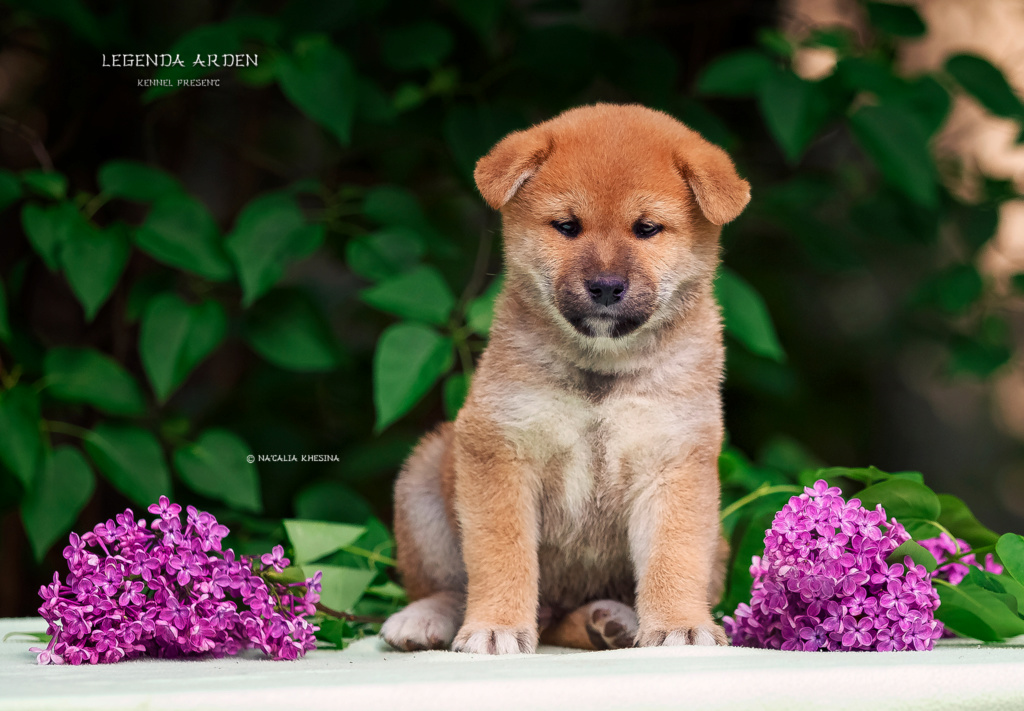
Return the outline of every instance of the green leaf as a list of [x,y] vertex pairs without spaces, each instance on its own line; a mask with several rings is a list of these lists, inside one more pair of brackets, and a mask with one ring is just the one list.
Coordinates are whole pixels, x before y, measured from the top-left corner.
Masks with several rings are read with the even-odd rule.
[[5,288],[2,280],[0,280],[0,341],[9,343],[11,338],[11,332]]
[[1,212],[21,198],[22,192],[21,184],[16,175],[8,170],[0,169],[0,210]]
[[60,264],[60,252],[72,231],[83,219],[73,204],[65,202],[46,208],[30,202],[22,209],[22,224],[29,241],[51,271],[58,271]]
[[115,488],[138,505],[144,507],[157,501],[161,495],[172,496],[170,476],[159,441],[151,432],[137,427],[100,423],[84,438],[85,449],[99,470]]
[[350,138],[355,106],[356,86],[356,76],[348,57],[322,37],[313,37],[300,42],[296,47],[294,56],[280,56],[276,66],[278,82],[285,96],[308,117],[331,132],[340,143],[348,145]]
[[249,446],[233,433],[218,429],[205,430],[195,443],[178,448],[173,455],[174,467],[185,483],[196,492],[208,497],[225,503],[234,509],[261,513],[263,508],[258,474],[255,466],[246,460],[251,453]]
[[21,505],[22,520],[37,562],[41,561],[54,542],[69,530],[91,497],[95,488],[95,477],[84,456],[74,447],[62,446],[46,453],[35,481],[28,489]]
[[31,387],[24,385],[16,385],[5,391],[0,391],[0,460],[21,483],[25,489],[29,489],[35,478],[43,456],[43,443],[40,431],[40,422],[41,418],[39,396]]
[[140,331],[139,348],[142,363],[159,401],[164,402],[185,380],[195,367],[217,348],[225,336],[227,325],[226,315],[220,304],[211,300],[194,305],[188,304],[174,294],[164,294],[149,301],[143,317]]
[[909,556],[915,564],[924,566],[927,571],[931,572],[935,570],[938,564],[933,554],[919,544],[911,540],[903,543],[888,556],[887,561],[890,565],[897,563],[904,564],[904,559]]
[[371,234],[350,239],[346,245],[346,262],[353,272],[365,278],[376,281],[394,276],[415,266],[424,254],[425,250],[422,239],[417,232],[406,227],[397,226],[387,228]]
[[911,519],[937,520],[940,514],[941,506],[938,498],[932,490],[926,486],[909,480],[893,478],[887,481],[869,486],[857,494],[863,506],[871,511],[878,504],[882,504],[888,518],[895,518],[901,522],[904,518]]
[[919,289],[917,299],[922,302],[931,303],[947,313],[952,314],[962,313],[975,303],[984,293],[984,281],[974,264],[958,264],[950,267],[923,283]]
[[488,337],[493,320],[496,300],[504,285],[504,275],[499,273],[492,281],[483,294],[471,301],[466,309],[466,319],[468,327],[474,332],[482,336]]
[[223,281],[231,278],[233,270],[226,256],[216,223],[206,208],[196,199],[184,194],[170,194],[159,198],[154,204],[144,223],[135,233],[136,245],[162,263],[189,271],[214,281]]
[[70,286],[84,309],[87,321],[92,321],[101,306],[107,301],[121,277],[128,262],[131,248],[125,225],[115,224],[100,231],[82,219],[68,235],[59,256]]
[[135,161],[125,160],[116,160],[105,163],[99,170],[98,181],[101,191],[108,196],[139,202],[153,202],[168,194],[177,194],[183,192],[181,184],[164,170]]
[[936,522],[930,520],[911,518],[899,519],[913,540],[920,540],[937,537],[944,532],[936,524]]
[[841,477],[862,483],[868,486],[881,481],[886,481],[891,478],[889,474],[874,467],[874,465],[866,468],[856,468],[836,467],[820,469],[815,475],[819,478],[824,479],[829,482]]
[[386,599],[394,600],[403,604],[407,601],[407,594],[404,588],[389,579],[383,585],[375,585],[368,588],[366,592]]
[[487,38],[496,27],[506,6],[504,0],[453,0],[453,8],[462,20],[475,29],[482,38]]
[[454,420],[458,414],[464,403],[469,390],[470,378],[464,372],[456,372],[448,376],[444,383],[443,398],[446,417],[450,420]]
[[865,5],[867,10],[870,23],[873,27],[891,35],[910,38],[923,36],[927,30],[926,25],[915,8],[909,5],[884,2],[866,2]]
[[975,576],[983,576],[988,582],[987,588],[992,589],[996,589],[1012,597],[1014,601],[1018,614],[1024,613],[1024,585],[1005,572],[997,575],[986,571],[982,571],[978,568],[970,566],[968,575],[971,576],[972,582]]
[[363,569],[330,565],[317,565],[310,567],[310,571],[320,570],[322,574],[320,602],[327,607],[338,612],[345,612],[350,610],[359,600],[376,577],[378,572],[374,569]]
[[380,432],[410,410],[432,387],[437,380],[451,368],[453,361],[452,340],[439,334],[428,326],[414,323],[398,323],[385,330],[378,341],[374,358],[374,398],[377,414],[376,431]]
[[144,414],[146,407],[145,399],[134,378],[118,363],[109,357],[95,350],[83,348],[54,348],[46,354],[44,364],[48,389],[51,396],[66,402],[87,404],[112,415],[132,416]]
[[864,106],[849,117],[850,128],[863,149],[872,158],[887,181],[919,205],[932,208],[938,201],[937,180],[933,161],[928,145],[928,137],[920,121],[905,108],[893,105]]
[[696,88],[698,93],[706,95],[731,96],[751,96],[756,95],[763,83],[776,74],[775,62],[758,50],[742,50],[716,58],[704,69],[697,81]]
[[294,553],[294,564],[304,565],[323,558],[356,542],[366,531],[365,527],[339,523],[294,519],[284,519],[283,524]]
[[1024,584],[1024,536],[1012,533],[1008,533],[1001,536],[996,543],[996,552],[1006,571],[1010,575],[1019,583]]
[[827,119],[829,111],[829,100],[819,84],[806,81],[789,71],[776,71],[761,83],[758,94],[760,110],[770,131],[782,150],[788,162],[795,164]]
[[30,191],[43,196],[57,200],[62,200],[66,196],[68,183],[66,176],[57,172],[49,172],[41,170],[30,170],[22,173],[21,178],[23,183]]
[[940,607],[935,612],[936,618],[943,622],[946,628],[963,637],[972,638],[987,642],[999,642],[1004,640],[983,618],[985,609],[962,591],[955,587],[936,586],[940,601]]
[[294,498],[293,505],[296,516],[302,519],[321,521],[329,521],[362,525],[374,514],[372,508],[365,498],[341,482],[328,480],[314,483],[302,489]]
[[999,538],[997,534],[981,524],[964,502],[955,496],[944,494],[938,494],[941,507],[941,512],[937,521],[956,537],[962,539],[974,548],[995,544]]
[[785,354],[778,340],[771,319],[764,301],[754,288],[730,269],[722,267],[715,282],[715,294],[721,306],[725,329],[751,352],[779,362],[785,361]]
[[307,225],[301,209],[293,197],[282,193],[273,193],[253,200],[239,214],[233,231],[226,237],[225,246],[235,262],[243,290],[243,306],[249,306],[282,278],[285,269],[293,260],[307,256],[318,248],[323,240],[323,225]]
[[[989,590],[964,582],[957,586],[936,585],[941,603],[936,612],[936,617],[952,628],[955,632],[987,641],[998,641],[1024,633],[1024,621],[1009,608],[1002,596]],[[975,624],[968,630],[960,629],[959,625],[963,625],[964,620],[971,621],[971,616],[984,623],[984,627]],[[990,638],[993,631],[996,639]],[[978,632],[989,636],[979,636]]]
[[397,186],[381,185],[367,191],[362,208],[363,215],[381,225],[403,227],[418,230],[428,226],[428,221],[420,206],[416,197],[411,191]]
[[982,57],[968,54],[960,54],[949,58],[946,63],[946,70],[960,85],[966,91],[986,109],[997,116],[1019,120],[1024,119],[1024,105],[1007,80],[1001,70]]
[[331,370],[338,366],[341,356],[338,345],[329,325],[317,306],[301,291],[280,289],[272,292],[258,302],[246,315],[243,334],[250,346],[266,360],[284,369],[305,372],[321,372]]
[[946,88],[931,76],[923,76],[906,82],[906,86],[890,100],[906,105],[919,121],[929,137],[936,133],[944,123],[949,113],[952,103],[950,95]]
[[319,629],[315,632],[315,637],[318,642],[329,644],[338,649],[344,649],[348,641],[357,636],[351,625],[347,621],[328,616],[326,616],[316,622]]
[[428,266],[421,266],[410,271],[391,278],[361,292],[361,299],[368,304],[380,310],[413,321],[420,321],[440,326],[446,325],[455,304],[455,297],[441,275],[435,268]]
[[965,373],[982,378],[989,377],[1009,361],[1013,354],[1013,347],[1009,327],[1005,320],[997,316],[989,316],[975,326],[975,332],[971,334],[953,334],[950,338],[950,360],[949,369],[954,373]]
[[389,67],[398,71],[407,71],[436,68],[453,49],[454,41],[450,32],[443,26],[435,22],[425,21],[402,27],[398,27],[386,30],[382,37],[381,48],[384,61]]

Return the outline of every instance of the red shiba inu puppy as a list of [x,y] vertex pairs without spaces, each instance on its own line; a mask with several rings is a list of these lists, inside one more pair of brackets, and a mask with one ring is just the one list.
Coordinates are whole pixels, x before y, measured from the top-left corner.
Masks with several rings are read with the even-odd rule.
[[719,309],[711,289],[719,257],[720,226],[734,219],[749,202],[749,189],[726,153],[668,115],[636,105],[599,105],[578,108],[501,140],[477,165],[474,176],[482,197],[503,215],[506,281],[497,303],[491,335],[458,418],[425,437],[404,466],[395,490],[395,529],[400,569],[412,603],[386,621],[381,634],[394,647],[407,650],[448,648],[479,653],[531,653],[539,641],[583,648],[727,643],[709,610],[721,592],[724,573],[717,466],[723,434],[720,388],[724,356]]

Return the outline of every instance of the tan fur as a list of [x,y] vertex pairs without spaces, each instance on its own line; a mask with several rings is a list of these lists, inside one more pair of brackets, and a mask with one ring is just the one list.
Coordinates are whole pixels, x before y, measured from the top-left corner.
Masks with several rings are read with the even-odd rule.
[[[504,215],[506,282],[498,301],[489,346],[481,358],[465,405],[454,423],[427,437],[408,461],[396,487],[396,535],[400,568],[411,598],[429,601],[389,619],[381,634],[399,649],[439,646],[437,609],[450,609],[451,592],[465,600],[465,608],[449,614],[463,624],[452,642],[455,650],[496,653],[533,651],[538,640],[538,610],[553,619],[545,638],[594,649],[593,612],[623,604],[637,608],[639,645],[725,643],[724,635],[712,621],[709,607],[722,588],[717,461],[723,434],[720,392],[723,363],[720,315],[712,294],[721,224],[735,217],[749,201],[749,185],[738,177],[727,155],[669,116],[638,106],[600,105],[576,109],[503,140],[476,167],[480,193]],[[589,279],[619,277],[626,286],[620,302],[602,309],[590,295]],[[583,232],[571,239],[552,228],[552,221],[578,219]],[[641,240],[632,230],[638,219],[664,226],[660,234]],[[461,549],[459,565],[452,561],[453,545]]]

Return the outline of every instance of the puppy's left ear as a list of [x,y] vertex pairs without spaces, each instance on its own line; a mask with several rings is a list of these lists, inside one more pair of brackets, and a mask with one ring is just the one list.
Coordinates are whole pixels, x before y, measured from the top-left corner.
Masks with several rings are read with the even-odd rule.
[[714,225],[723,225],[737,218],[750,201],[750,187],[748,182],[739,177],[732,161],[723,150],[695,134],[687,142],[687,147],[676,156],[676,166],[693,193],[704,216]]
[[474,178],[479,191],[489,205],[496,210],[508,203],[523,185],[540,167],[551,152],[552,142],[547,132],[535,127],[531,129],[511,133],[494,146],[491,151],[477,162],[474,173]]

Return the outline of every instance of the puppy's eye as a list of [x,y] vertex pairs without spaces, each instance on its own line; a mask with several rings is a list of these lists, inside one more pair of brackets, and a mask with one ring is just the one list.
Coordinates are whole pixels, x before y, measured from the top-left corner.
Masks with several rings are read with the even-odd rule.
[[658,224],[642,220],[639,220],[633,224],[633,231],[637,238],[646,239],[652,237],[663,230],[663,226]]
[[583,229],[577,219],[570,219],[568,220],[555,220],[551,222],[552,227],[564,236],[572,238],[577,237]]

